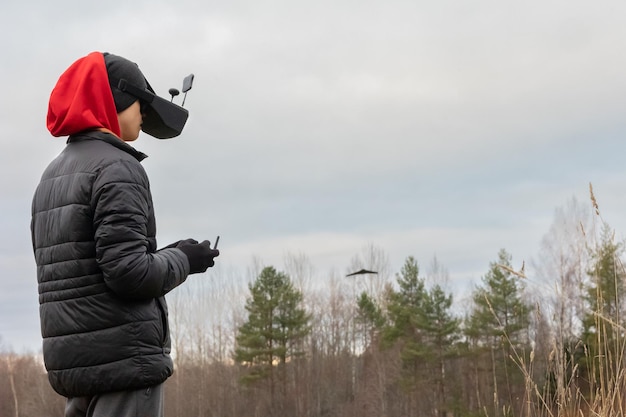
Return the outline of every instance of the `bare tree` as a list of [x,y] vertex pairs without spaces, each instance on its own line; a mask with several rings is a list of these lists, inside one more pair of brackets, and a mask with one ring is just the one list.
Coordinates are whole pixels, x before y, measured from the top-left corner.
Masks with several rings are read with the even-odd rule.
[[14,416],[17,417],[19,416],[19,402],[16,388],[15,379],[15,369],[16,355],[11,353],[12,354],[6,354],[3,359],[6,366],[7,373],[8,385],[10,389],[11,399],[12,405],[13,403]]
[[315,269],[313,265],[305,253],[301,253],[295,254],[290,252],[285,255],[284,262],[285,267],[284,270],[290,277],[293,283],[295,288],[304,294],[310,292]]
[[591,214],[589,207],[581,205],[574,196],[564,207],[560,207],[555,210],[553,222],[549,230],[541,242],[540,258],[532,264],[536,270],[538,281],[542,283],[552,283],[551,286],[540,285],[540,291],[547,302],[546,306],[553,314],[554,331],[559,338],[565,340],[572,340],[580,329],[580,320],[584,307],[582,303],[582,290],[586,274],[588,262],[587,237],[589,233],[593,234]]
[[[551,358],[549,366],[553,375],[555,402],[560,408],[562,404],[568,404],[568,399],[575,398],[574,386],[566,381],[576,365],[572,359],[582,325],[580,318],[584,316],[584,291],[589,261],[588,240],[595,235],[590,206],[581,205],[574,196],[565,205],[555,210],[552,225],[542,240],[539,258],[533,262],[538,290],[537,298],[540,306],[551,325],[549,330],[538,328],[545,336],[538,339],[537,351],[544,353],[545,361]],[[546,333],[552,334],[550,338],[545,338]]]
[[19,355],[13,352],[6,351],[0,354],[0,416],[5,417],[19,416],[42,415],[53,417],[63,415],[65,399],[53,391],[48,381],[46,373],[41,357],[29,354],[23,354]]
[[312,398],[309,402],[314,416],[327,415],[330,411],[337,408],[337,404],[352,395],[351,339],[352,309],[354,303],[344,276],[331,271],[328,276],[326,286],[315,289],[308,298],[308,308],[312,315],[312,330],[309,343],[310,360],[308,373],[309,377],[307,390]]
[[[223,401],[230,396],[225,393],[231,386],[229,379],[234,377],[226,377],[224,365],[229,363],[234,344],[236,321],[243,309],[245,282],[243,276],[233,271],[224,271],[217,266],[206,274],[190,277],[185,285],[175,289],[169,297],[171,326],[176,370],[174,375],[168,382],[168,386],[173,390],[172,415],[203,415],[209,409],[217,411],[228,405]],[[212,371],[219,372],[223,377],[218,384]]]
[[449,292],[449,287],[450,279],[449,272],[445,266],[440,262],[435,254],[432,259],[426,274],[425,280],[427,287],[431,288],[437,285],[445,292]]

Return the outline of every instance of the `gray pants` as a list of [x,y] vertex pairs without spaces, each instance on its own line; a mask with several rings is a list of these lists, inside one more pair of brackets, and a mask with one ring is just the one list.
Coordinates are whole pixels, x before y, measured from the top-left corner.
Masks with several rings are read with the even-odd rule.
[[163,417],[163,383],[157,386],[131,391],[127,391],[113,392],[101,394],[90,397],[75,397],[67,399],[65,411],[65,417]]

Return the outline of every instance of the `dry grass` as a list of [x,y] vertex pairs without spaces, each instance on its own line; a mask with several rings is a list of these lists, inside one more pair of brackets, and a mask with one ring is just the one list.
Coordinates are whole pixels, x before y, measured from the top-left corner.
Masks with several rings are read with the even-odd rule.
[[[525,378],[525,408],[521,414],[527,417],[585,417],[590,416],[607,417],[626,416],[626,356],[626,331],[623,320],[617,312],[613,318],[597,311],[593,312],[595,332],[586,345],[581,339],[570,347],[560,334],[552,334],[548,356],[545,360],[548,364],[548,371],[553,377],[553,385],[545,384],[541,375],[537,375],[535,349],[527,357],[514,350],[510,359],[515,362]],[[599,206],[593,191],[593,185],[589,184],[590,200],[595,215],[602,223]],[[519,278],[527,279],[522,266],[519,272],[500,264],[503,269]],[[626,275],[626,271],[620,259],[614,259],[615,263],[622,272],[615,272],[616,280]],[[603,294],[597,291],[597,305],[603,305]],[[588,236],[581,222],[580,229],[586,240]],[[538,306],[535,314],[539,316],[543,313]],[[498,415],[510,415],[503,409]],[[595,346],[596,353],[591,352],[590,346]]]

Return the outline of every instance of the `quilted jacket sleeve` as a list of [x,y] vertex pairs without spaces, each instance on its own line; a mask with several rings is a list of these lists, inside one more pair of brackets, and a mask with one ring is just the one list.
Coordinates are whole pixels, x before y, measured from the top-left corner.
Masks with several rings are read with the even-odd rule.
[[97,176],[93,188],[91,205],[94,212],[94,230],[96,249],[96,260],[103,273],[105,282],[110,289],[122,297],[137,299],[146,299],[162,296],[183,282],[189,274],[189,263],[184,253],[178,249],[168,249],[157,252],[152,249],[150,231],[154,232],[154,217],[148,179],[143,167],[136,161],[121,160],[104,167]]

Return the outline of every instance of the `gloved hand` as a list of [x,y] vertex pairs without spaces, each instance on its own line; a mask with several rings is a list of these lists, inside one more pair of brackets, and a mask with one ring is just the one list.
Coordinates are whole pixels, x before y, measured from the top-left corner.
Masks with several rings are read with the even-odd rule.
[[198,242],[194,239],[188,238],[190,239],[180,240],[178,241],[168,245],[160,249],[161,250],[171,248],[175,248],[179,247],[183,245],[198,244]]
[[185,253],[188,258],[190,266],[190,274],[205,272],[210,267],[214,266],[214,258],[219,256],[219,250],[215,249],[211,249],[210,241],[206,240],[201,243],[182,244],[177,248]]

